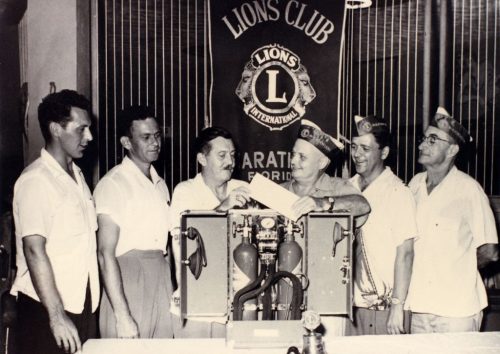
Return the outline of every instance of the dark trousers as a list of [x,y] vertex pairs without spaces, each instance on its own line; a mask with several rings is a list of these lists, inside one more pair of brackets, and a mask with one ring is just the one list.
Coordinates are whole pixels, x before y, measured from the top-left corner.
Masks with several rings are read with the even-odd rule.
[[[64,349],[59,348],[51,331],[49,323],[49,319],[47,311],[41,303],[19,292],[17,301],[18,313],[17,336],[17,342],[18,354],[65,354]],[[73,322],[78,332],[82,345],[87,339],[96,338],[96,330],[97,328],[96,315],[92,313],[90,290],[88,285],[83,312],[80,314],[74,314],[66,311],[66,313]]]

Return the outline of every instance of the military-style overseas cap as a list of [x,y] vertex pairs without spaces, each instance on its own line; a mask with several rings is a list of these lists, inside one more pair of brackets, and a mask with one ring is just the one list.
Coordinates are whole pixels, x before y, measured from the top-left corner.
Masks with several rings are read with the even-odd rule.
[[299,129],[298,138],[302,139],[308,142],[314,146],[329,158],[333,152],[344,149],[344,145],[338,140],[323,132],[319,126],[312,122],[303,118]]
[[365,117],[357,115],[355,115],[354,118],[358,135],[360,136],[365,135],[371,133],[389,133],[389,128],[385,120],[381,119],[374,115],[370,115]]
[[467,131],[458,121],[454,119],[446,109],[442,107],[438,107],[433,119],[429,124],[443,131],[453,138],[458,144],[463,145],[472,142],[472,138]]

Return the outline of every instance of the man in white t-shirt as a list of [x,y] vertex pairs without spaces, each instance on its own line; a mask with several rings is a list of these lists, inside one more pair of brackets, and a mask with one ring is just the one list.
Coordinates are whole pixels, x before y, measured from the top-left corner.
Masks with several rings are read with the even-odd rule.
[[40,157],[27,167],[16,182],[14,189],[13,211],[15,224],[17,255],[17,274],[10,293],[17,295],[18,312],[16,330],[19,353],[73,353],[79,351],[83,342],[96,336],[96,311],[99,300],[99,284],[95,233],[97,226],[94,203],[82,172],[73,161],[81,157],[92,138],[90,130],[89,100],[72,90],[63,90],[45,97],[38,108],[38,118],[45,145]]
[[[197,160],[201,167],[201,171],[192,179],[179,183],[175,188],[173,193],[171,210],[172,220],[172,234],[173,238],[172,245],[176,262],[176,269],[177,281],[180,281],[180,240],[179,236],[181,215],[185,210],[212,210],[225,211],[235,207],[243,207],[250,199],[250,193],[247,182],[231,178],[235,165],[235,148],[231,134],[223,128],[217,127],[209,127],[201,131],[195,141],[195,148]],[[221,318],[220,321],[208,320],[187,320],[184,324],[180,324],[179,319],[175,315],[174,322],[175,337],[223,337],[225,333],[225,319]],[[172,312],[179,316],[179,306],[172,304]],[[176,291],[174,298],[178,295]]]
[[480,331],[482,311],[487,305],[486,291],[478,269],[493,261],[498,260],[498,238],[493,214],[488,199],[480,185],[471,177],[455,168],[455,160],[459,152],[464,150],[472,140],[466,129],[443,108],[439,107],[420,144],[418,162],[424,166],[427,171],[415,175],[409,186],[414,195],[417,207],[416,217],[419,236],[414,245],[414,258],[412,279],[409,290],[408,301],[412,314],[411,333]]
[[362,226],[361,231],[356,237],[354,276],[354,321],[347,324],[347,334],[352,335],[397,334],[410,332],[409,312],[403,310],[411,277],[414,239],[417,234],[415,218],[415,203],[411,192],[385,163],[390,151],[390,135],[388,125],[384,120],[374,116],[361,117],[355,116],[357,135],[352,138],[351,154],[357,173],[351,180],[353,185],[360,190],[371,206],[371,213],[366,223]]
[[151,164],[158,159],[161,147],[161,132],[152,111],[142,106],[131,106],[119,114],[120,141],[127,154],[123,161],[108,172],[97,185],[94,194],[99,223],[98,238],[98,255],[105,292],[102,297],[99,320],[101,337],[106,338],[171,338],[173,334],[171,315],[169,309],[172,290],[170,267],[164,256],[166,252],[169,228],[169,209],[170,195],[164,180],[159,175]]

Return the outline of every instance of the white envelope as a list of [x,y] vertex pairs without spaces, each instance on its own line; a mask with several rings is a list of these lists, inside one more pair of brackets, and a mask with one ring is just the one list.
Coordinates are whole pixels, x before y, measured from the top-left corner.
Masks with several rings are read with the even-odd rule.
[[266,206],[280,213],[291,220],[296,221],[300,215],[296,215],[291,208],[292,204],[299,199],[299,197],[271,180],[258,173],[256,173],[249,185],[251,193],[251,197]]

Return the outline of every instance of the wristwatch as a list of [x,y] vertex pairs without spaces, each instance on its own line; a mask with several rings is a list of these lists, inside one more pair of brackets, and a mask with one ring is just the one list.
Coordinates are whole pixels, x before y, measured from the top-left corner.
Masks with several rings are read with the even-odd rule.
[[333,209],[335,201],[335,198],[333,197],[328,197],[326,201],[326,203],[324,203],[323,210],[326,211],[331,212]]
[[390,300],[390,304],[393,305],[400,305],[398,304],[404,305],[405,301],[403,299],[403,301],[398,298],[394,297],[391,297]]

